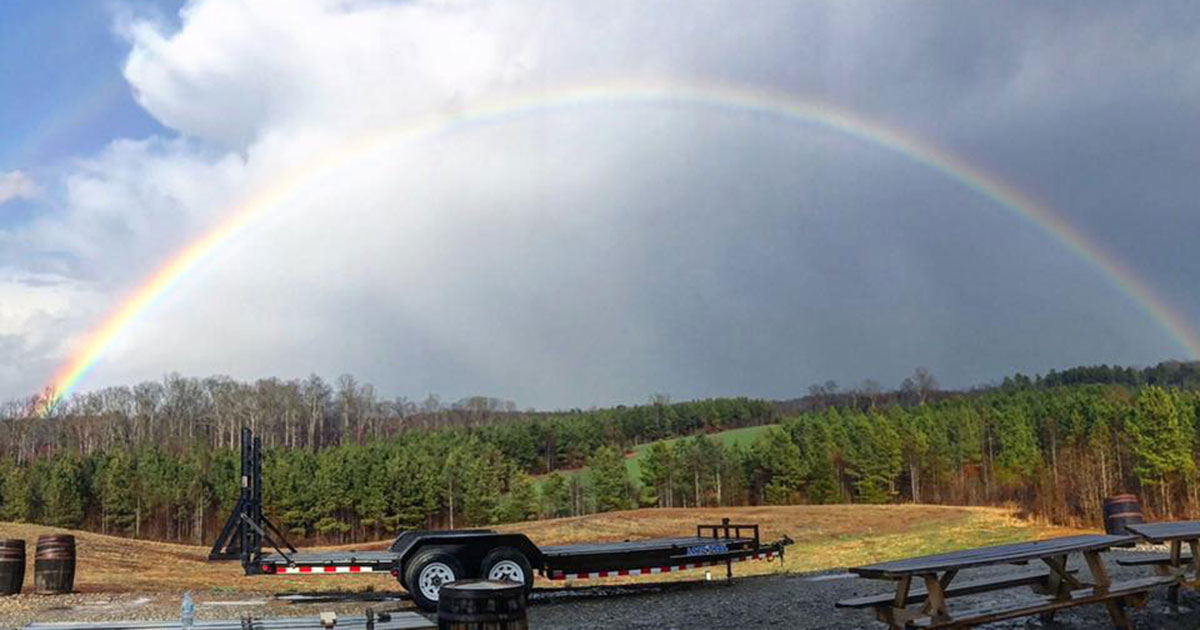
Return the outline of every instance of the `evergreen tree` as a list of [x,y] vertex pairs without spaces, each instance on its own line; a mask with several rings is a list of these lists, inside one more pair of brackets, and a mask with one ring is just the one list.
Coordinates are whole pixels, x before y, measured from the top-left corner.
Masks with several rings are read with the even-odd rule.
[[501,522],[518,522],[538,519],[541,500],[532,481],[527,475],[521,474],[513,484],[512,489],[504,498],[501,509]]
[[597,450],[589,462],[596,503],[596,510],[600,512],[629,509],[634,506],[632,488],[623,457],[615,449],[605,446]]
[[640,464],[641,468],[640,473],[642,486],[646,491],[648,503],[657,504],[658,507],[670,507],[674,505],[672,492],[676,473],[676,463],[671,449],[662,440],[652,444],[645,452]]
[[114,533],[131,534],[135,525],[136,513],[135,487],[133,483],[135,476],[130,455],[124,451],[116,451],[108,460],[103,470],[102,489],[102,502],[105,521],[105,530]]
[[81,492],[82,482],[79,461],[74,457],[67,454],[56,457],[49,471],[49,476],[43,487],[44,508],[43,519],[49,525],[66,528],[76,528],[83,522],[84,512],[84,498]]
[[3,503],[0,507],[0,519],[5,521],[24,522],[32,521],[34,514],[34,499],[27,469],[10,461],[5,467],[0,494],[3,499]]
[[554,472],[547,477],[542,487],[543,507],[542,514],[549,518],[567,516],[571,515],[571,494],[566,478],[560,473]]
[[439,463],[434,454],[423,444],[409,443],[394,452],[387,460],[385,479],[390,490],[390,514],[384,522],[393,529],[416,529],[424,526],[437,511],[441,489],[441,478]]
[[1196,468],[1190,452],[1193,440],[1191,420],[1182,418],[1177,408],[1175,397],[1159,386],[1149,386],[1140,392],[1126,426],[1130,439],[1130,449],[1135,458],[1135,470],[1141,483],[1148,486],[1158,486],[1162,511],[1169,514],[1172,510],[1170,498],[1171,483],[1174,479],[1191,478]]
[[747,459],[750,470],[748,474],[759,491],[759,499],[768,504],[787,504],[794,503],[805,483],[808,470],[805,455],[788,434],[778,428],[769,428],[753,444]]

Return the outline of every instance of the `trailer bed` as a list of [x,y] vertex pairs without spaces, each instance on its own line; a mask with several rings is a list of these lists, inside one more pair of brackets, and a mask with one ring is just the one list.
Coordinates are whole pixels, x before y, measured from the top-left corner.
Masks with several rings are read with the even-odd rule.
[[681,551],[685,554],[687,549],[700,547],[717,543],[727,544],[732,548],[738,548],[755,543],[753,539],[746,538],[726,539],[716,539],[704,537],[675,537],[616,542],[545,546],[539,547],[545,557],[554,558],[600,555],[616,553],[641,553],[655,551]]
[[719,538],[692,536],[603,543],[564,545],[540,547],[546,564],[545,576],[555,580],[567,580],[656,574],[731,563],[749,559],[772,558],[777,547],[762,548],[757,539],[739,537]]
[[291,553],[284,556],[277,553],[264,553],[259,560],[264,573],[359,573],[388,572],[393,568],[397,555],[390,551],[365,551],[348,550],[344,551],[314,552],[303,552]]

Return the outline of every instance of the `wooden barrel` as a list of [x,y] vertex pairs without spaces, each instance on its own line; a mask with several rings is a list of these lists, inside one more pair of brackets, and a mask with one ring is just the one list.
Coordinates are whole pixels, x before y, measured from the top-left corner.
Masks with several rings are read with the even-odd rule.
[[528,630],[526,613],[526,596],[523,584],[506,581],[484,580],[465,580],[443,584],[439,591],[438,614],[438,630]]
[[70,535],[49,535],[38,537],[35,555],[35,582],[36,592],[40,594],[52,594],[69,593],[73,591],[76,563],[76,547],[75,538]]
[[1123,535],[1129,533],[1125,525],[1144,523],[1143,513],[1137,496],[1130,494],[1121,494],[1107,498],[1104,503],[1104,520],[1106,532],[1112,535]]
[[24,539],[1,539],[0,544],[0,595],[10,595],[20,593],[24,582],[26,560],[25,553],[26,547]]

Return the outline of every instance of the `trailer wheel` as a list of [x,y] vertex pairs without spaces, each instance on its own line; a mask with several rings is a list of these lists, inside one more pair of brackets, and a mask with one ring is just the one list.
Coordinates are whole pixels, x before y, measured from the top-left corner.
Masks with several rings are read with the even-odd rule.
[[522,583],[527,593],[532,589],[534,576],[531,564],[524,554],[512,547],[500,547],[491,551],[482,561],[480,573],[481,577],[491,580],[508,581]]
[[444,584],[452,582],[465,576],[465,572],[460,561],[454,555],[432,548],[420,551],[409,560],[405,575],[405,585],[418,607],[428,612],[437,611],[440,587]]

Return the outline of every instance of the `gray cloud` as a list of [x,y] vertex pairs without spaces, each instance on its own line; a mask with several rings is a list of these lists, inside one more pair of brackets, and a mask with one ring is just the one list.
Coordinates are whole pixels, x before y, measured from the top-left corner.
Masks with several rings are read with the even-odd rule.
[[[648,394],[792,396],[817,380],[898,382],[915,365],[928,365],[945,385],[970,385],[1010,373],[1097,362],[1148,363],[1184,353],[1153,321],[1096,270],[1028,223],[942,175],[893,153],[829,131],[701,108],[611,105],[555,111],[381,148],[301,181],[274,209],[182,281],[117,342],[89,379],[88,387],[155,377],[169,370],[246,376],[354,373],[391,394],[489,394],[543,407],[642,401]],[[0,332],[48,343],[22,363],[44,365],[66,357],[88,329],[168,256],[296,166],[335,151],[348,137],[501,95],[613,80],[720,82],[779,90],[845,107],[927,138],[1045,201],[1194,315],[1200,308],[1188,289],[1198,275],[1189,240],[1199,218],[1190,208],[1196,159],[1197,12],[1185,3],[1132,7],[1117,3],[709,3],[687,10],[646,3],[274,3],[190,2],[178,29],[133,22],[127,76],[144,107],[181,137],[116,143],[65,178],[62,211],[0,241],[14,245],[0,260],[17,270],[34,260],[59,260],[56,301],[0,285],[0,301],[18,305]],[[0,394],[17,396],[41,386],[32,369],[0,372]]]

